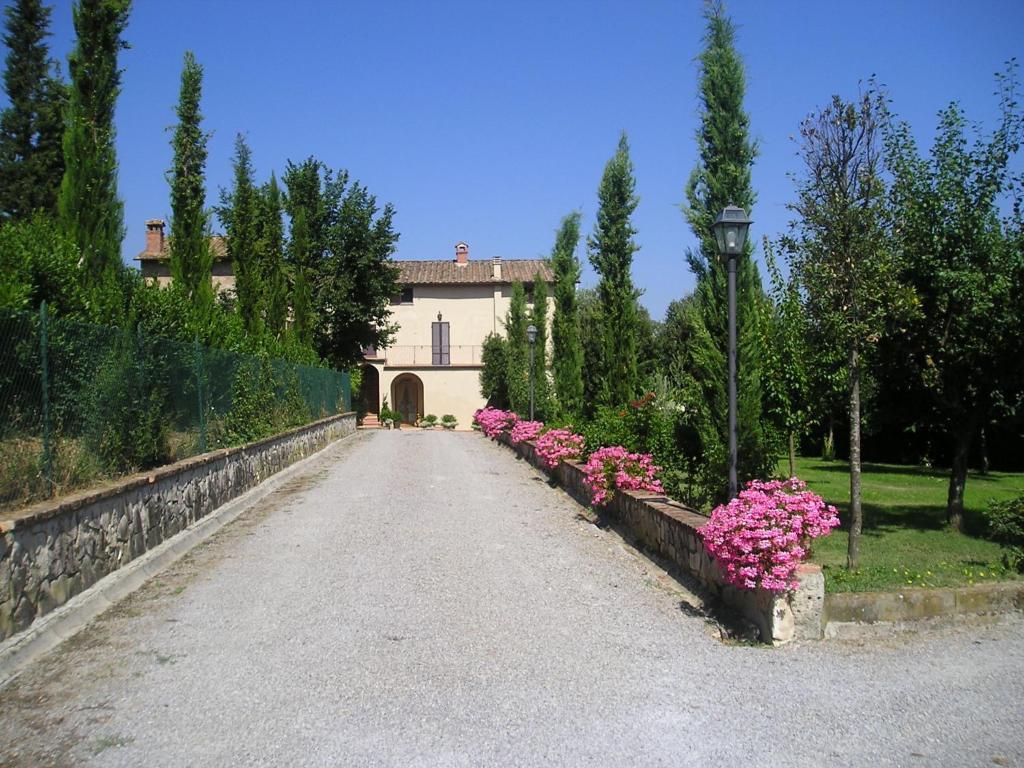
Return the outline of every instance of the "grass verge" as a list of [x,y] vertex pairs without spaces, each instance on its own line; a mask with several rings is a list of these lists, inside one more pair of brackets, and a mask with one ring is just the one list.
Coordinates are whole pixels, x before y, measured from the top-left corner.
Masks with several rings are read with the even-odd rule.
[[[847,571],[849,476],[847,463],[811,458],[799,458],[796,473],[814,491],[839,509],[843,527],[815,543],[812,560],[824,566],[827,592],[891,591],[899,588],[960,586],[1019,578],[1002,564],[1002,547],[981,537],[985,525],[981,513],[992,500],[1006,500],[1024,494],[1024,473],[991,472],[985,475],[970,473],[965,494],[965,534],[951,530],[946,523],[946,500],[949,478],[948,470],[909,466],[869,463],[862,465],[862,503],[864,515],[860,568],[854,572]],[[787,461],[778,468],[782,474],[789,474]]]

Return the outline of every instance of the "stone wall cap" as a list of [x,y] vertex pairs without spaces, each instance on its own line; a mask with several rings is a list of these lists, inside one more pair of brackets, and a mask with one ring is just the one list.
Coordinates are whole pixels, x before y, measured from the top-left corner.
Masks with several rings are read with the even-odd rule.
[[107,499],[139,487],[150,485],[168,476],[219,461],[255,448],[259,448],[309,429],[335,422],[354,415],[354,411],[348,411],[311,422],[265,438],[234,447],[218,449],[183,459],[177,462],[110,481],[100,486],[82,490],[58,498],[41,501],[20,510],[4,513],[0,520],[0,533],[5,533],[77,510],[87,505]]

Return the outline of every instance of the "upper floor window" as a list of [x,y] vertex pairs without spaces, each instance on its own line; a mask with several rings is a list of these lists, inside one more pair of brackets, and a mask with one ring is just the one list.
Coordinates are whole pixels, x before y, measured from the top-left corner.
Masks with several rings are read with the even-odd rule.
[[401,293],[392,297],[391,302],[392,305],[403,304],[413,304],[413,286],[408,286],[402,289]]

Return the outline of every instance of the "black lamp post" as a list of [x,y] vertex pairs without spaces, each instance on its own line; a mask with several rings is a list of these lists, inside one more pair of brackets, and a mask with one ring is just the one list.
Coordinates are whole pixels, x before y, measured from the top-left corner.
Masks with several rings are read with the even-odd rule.
[[537,328],[531,324],[526,328],[527,337],[530,347],[530,420],[534,421],[534,371],[535,345],[537,334]]
[[729,480],[729,497],[734,498],[738,492],[737,469],[737,444],[738,440],[737,419],[737,343],[736,316],[736,268],[737,258],[744,253],[749,227],[752,222],[742,208],[730,204],[721,211],[712,227],[721,257],[726,261],[728,277],[728,364]]

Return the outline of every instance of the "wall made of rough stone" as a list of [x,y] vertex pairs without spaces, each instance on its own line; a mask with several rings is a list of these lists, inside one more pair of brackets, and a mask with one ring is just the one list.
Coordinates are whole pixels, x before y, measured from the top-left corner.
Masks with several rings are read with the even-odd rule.
[[[618,490],[604,511],[617,521],[628,535],[644,548],[667,560],[682,572],[694,577],[711,593],[756,625],[764,642],[782,643],[797,639],[817,639],[822,637],[822,614],[824,602],[824,581],[820,566],[813,564],[802,564],[797,574],[799,588],[781,597],[764,590],[743,590],[723,583],[717,563],[706,551],[698,531],[707,521],[706,517],[659,494]],[[556,478],[563,489],[581,504],[590,505],[590,493],[584,482],[583,463],[562,461],[555,472],[547,470],[537,456],[534,443],[525,441],[513,446],[509,434],[501,434],[499,442],[515,450],[520,457]]]
[[355,431],[355,414],[349,413],[331,417],[277,436],[239,447],[216,451],[123,479],[106,487],[45,502],[0,519],[0,640],[11,636],[140,555],[167,540],[228,501],[244,493],[287,466],[322,449],[330,443]]

